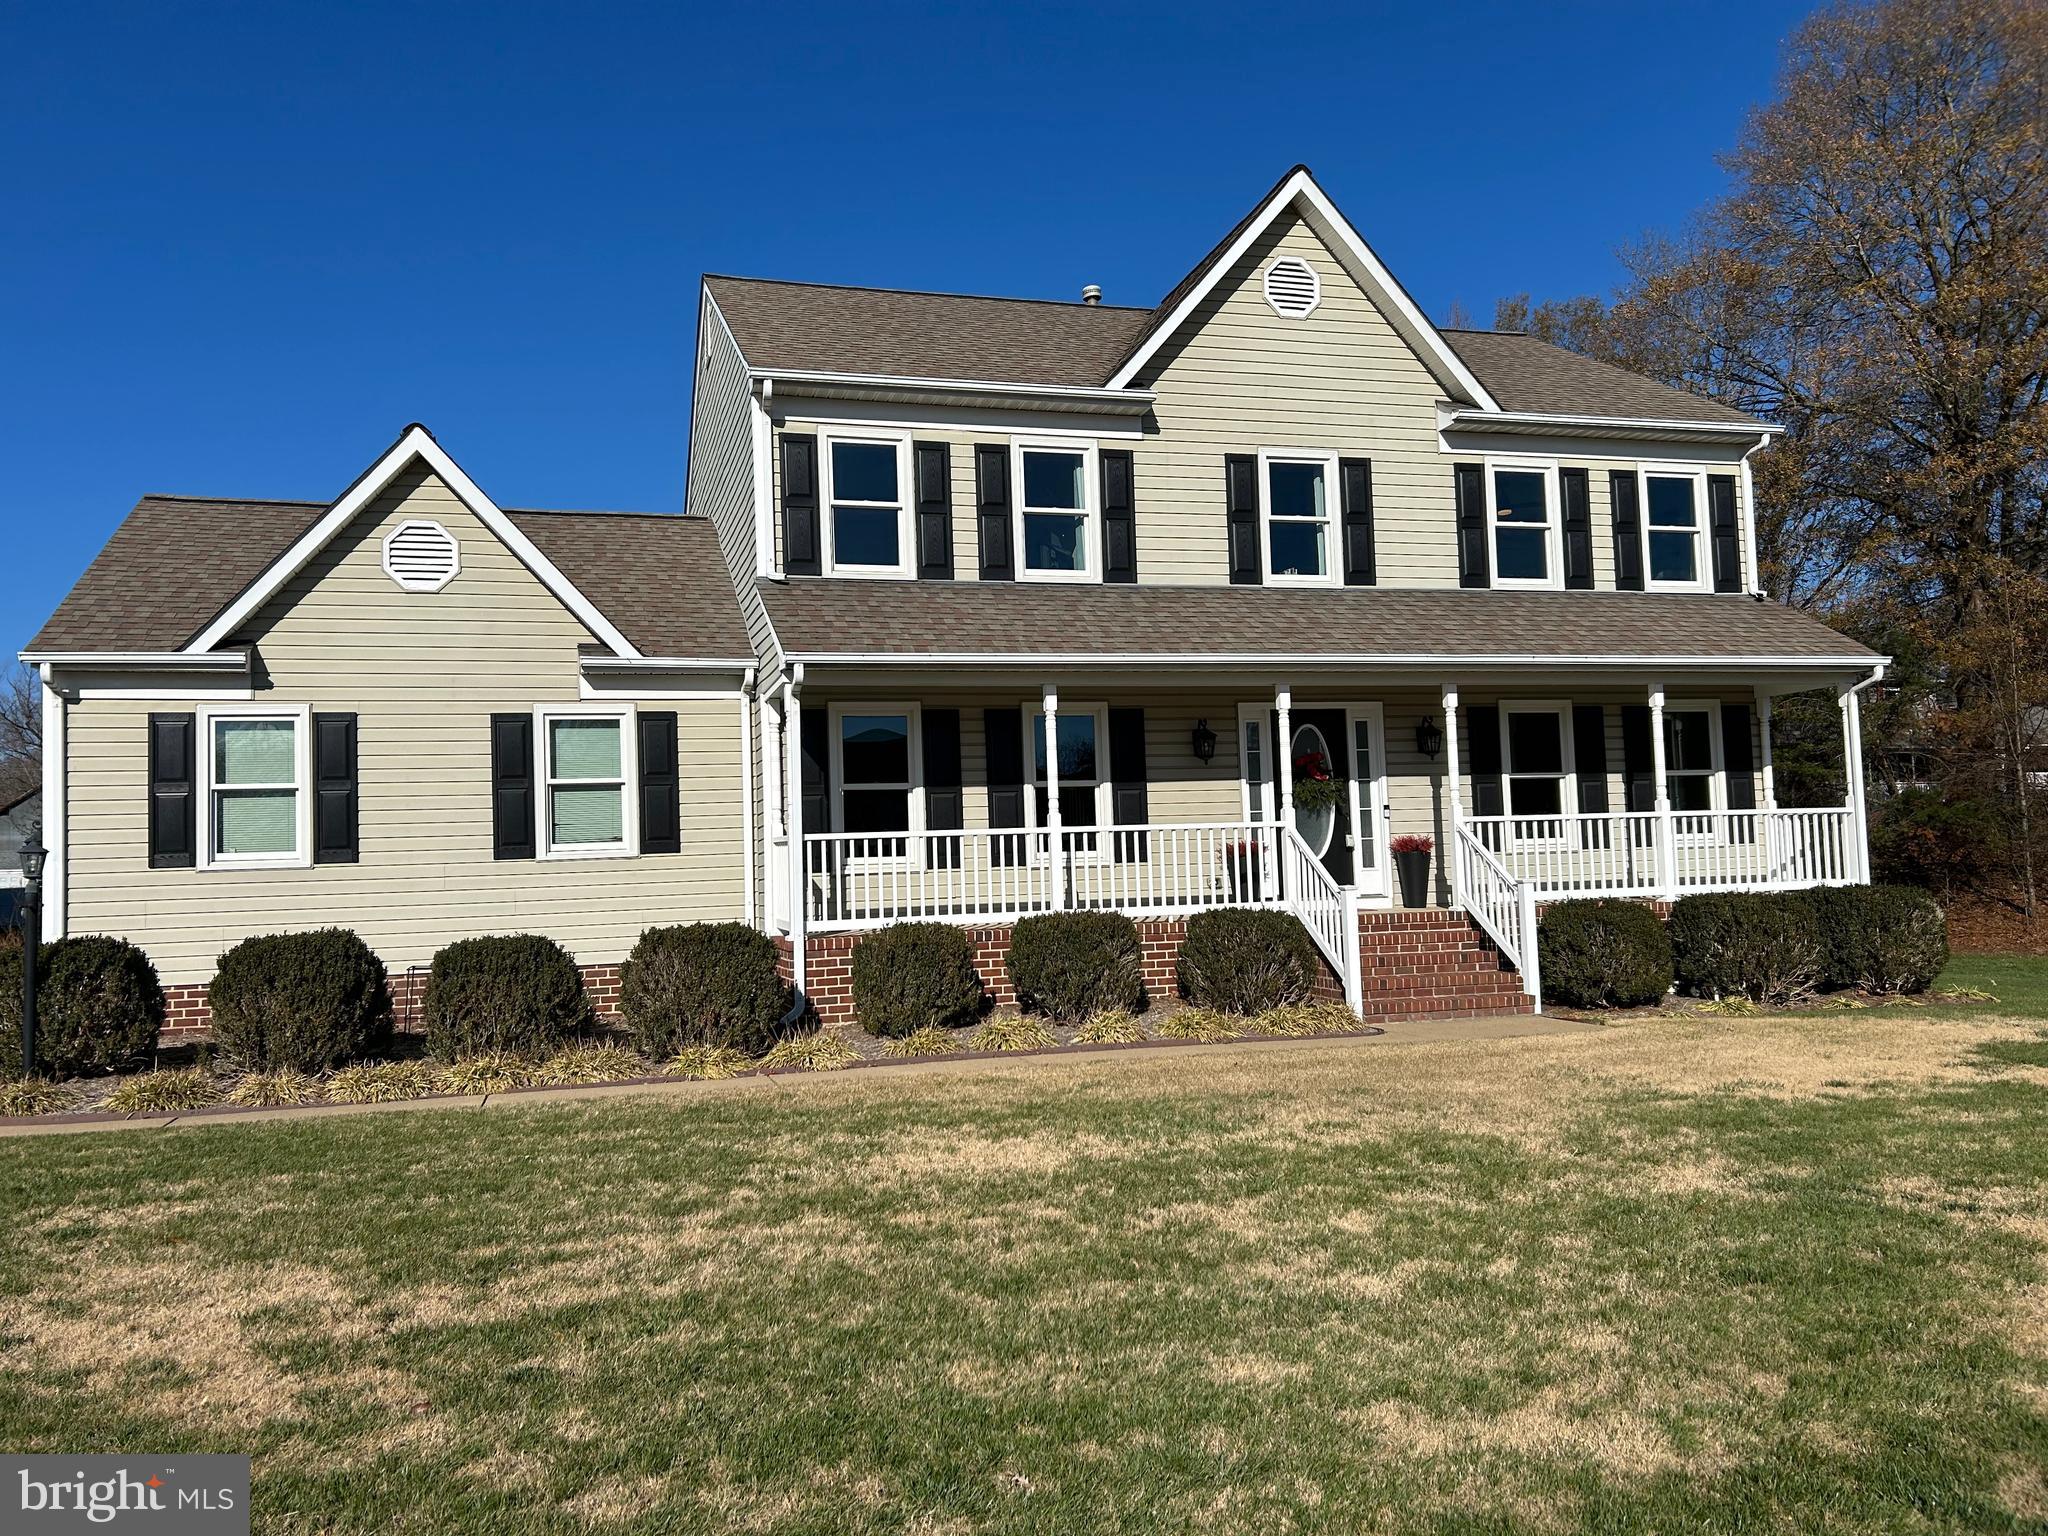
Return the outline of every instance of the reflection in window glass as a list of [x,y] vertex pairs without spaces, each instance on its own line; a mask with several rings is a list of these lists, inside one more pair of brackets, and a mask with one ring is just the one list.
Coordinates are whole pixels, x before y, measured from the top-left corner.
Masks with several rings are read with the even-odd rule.
[[1549,519],[1546,475],[1540,470],[1493,470],[1495,522],[1494,542],[1496,579],[1507,581],[1540,581],[1548,579]]
[[899,456],[895,443],[834,441],[831,445],[833,560],[836,566],[893,568],[901,564],[900,536],[902,503],[898,474]]
[[1023,474],[1023,527],[1024,561],[1027,570],[1077,572],[1087,569],[1086,537],[1088,521],[1086,455],[1080,452],[1027,449],[1021,451]]
[[[910,825],[911,760],[909,718],[902,714],[847,714],[840,718],[842,831],[858,834],[907,831]],[[883,852],[900,853],[904,847],[902,840],[891,840]]]
[[1647,478],[1647,531],[1650,580],[1662,582],[1692,582],[1698,578],[1699,516],[1693,478],[1651,475]]
[[1712,714],[1706,710],[1666,708],[1664,719],[1668,799],[1673,809],[1682,812],[1704,812],[1713,810],[1713,769]]
[[1321,577],[1328,573],[1329,469],[1325,461],[1271,460],[1267,466],[1268,522],[1268,551],[1271,575],[1279,576]]
[[1564,750],[1561,715],[1551,711],[1510,711],[1505,714],[1506,730],[1507,809],[1510,815],[1522,817],[1554,817],[1564,813]]
[[[1097,790],[1100,783],[1096,716],[1092,713],[1061,714],[1058,724],[1061,821],[1066,827],[1092,826],[1098,823]],[[1048,818],[1046,785],[1047,773],[1045,715],[1034,715],[1033,736],[1035,795],[1039,825],[1044,826]]]

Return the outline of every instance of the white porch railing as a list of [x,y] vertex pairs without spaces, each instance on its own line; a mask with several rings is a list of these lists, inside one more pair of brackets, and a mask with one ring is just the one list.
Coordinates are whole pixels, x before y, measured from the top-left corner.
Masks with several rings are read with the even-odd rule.
[[1453,889],[1456,900],[1495,943],[1502,955],[1520,971],[1525,993],[1541,1003],[1535,887],[1530,880],[1516,876],[1484,843],[1469,823],[1459,828],[1453,836]]
[[981,829],[895,834],[813,834],[805,837],[804,915],[811,931],[865,929],[910,920],[1007,922],[1032,913],[1068,908],[1121,910],[1137,916],[1183,914],[1210,906],[1282,905],[1274,824],[1238,822],[1131,825],[1064,829],[1056,835],[1045,830]]
[[1712,812],[1631,812],[1586,816],[1526,817],[1466,817],[1464,826],[1513,878],[1528,881],[1541,901],[1591,896],[1673,897],[1694,892],[1787,889],[1847,883],[1857,879],[1853,812],[1846,808]]
[[1363,999],[1358,914],[1355,896],[1339,884],[1294,827],[1288,826],[1282,841],[1283,876],[1282,883],[1286,906],[1299,919],[1344,984],[1347,1004],[1356,1011]]

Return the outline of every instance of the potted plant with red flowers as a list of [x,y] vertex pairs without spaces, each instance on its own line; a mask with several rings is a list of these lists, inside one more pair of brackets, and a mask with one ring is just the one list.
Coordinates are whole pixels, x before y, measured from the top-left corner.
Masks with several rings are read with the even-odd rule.
[[1417,834],[1404,834],[1392,838],[1388,844],[1396,866],[1404,906],[1411,908],[1427,907],[1429,899],[1430,865],[1435,843],[1430,836]]

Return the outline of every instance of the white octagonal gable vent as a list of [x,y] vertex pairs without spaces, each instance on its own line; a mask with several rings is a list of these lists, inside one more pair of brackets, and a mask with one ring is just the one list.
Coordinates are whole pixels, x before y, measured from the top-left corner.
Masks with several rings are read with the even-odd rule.
[[1270,264],[1264,277],[1264,294],[1269,305],[1280,315],[1291,318],[1304,318],[1316,308],[1320,301],[1320,279],[1315,269],[1305,260],[1295,257],[1280,257]]
[[385,572],[400,587],[410,591],[433,592],[444,588],[459,573],[459,547],[453,535],[439,523],[430,521],[407,521],[388,533],[383,545],[382,565]]

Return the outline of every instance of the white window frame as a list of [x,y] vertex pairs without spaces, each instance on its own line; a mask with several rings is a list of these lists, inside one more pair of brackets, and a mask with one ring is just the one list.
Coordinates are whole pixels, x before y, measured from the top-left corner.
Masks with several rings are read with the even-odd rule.
[[[921,864],[925,830],[925,788],[922,778],[922,737],[921,706],[915,702],[891,700],[867,701],[855,700],[830,704],[828,711],[831,832],[836,836],[846,837],[842,799],[848,786],[844,769],[842,722],[845,716],[903,715],[906,719],[909,781],[906,786],[909,826],[900,834],[906,842],[903,856],[869,855],[844,858],[847,869]],[[894,833],[864,833],[859,836],[879,839],[899,835]],[[890,789],[897,786],[865,783],[856,787]]]
[[[1109,740],[1106,703],[1081,701],[1070,704],[1062,699],[1056,715],[1061,720],[1086,715],[1094,718],[1097,743],[1097,773],[1095,786],[1095,829],[1101,831],[1094,850],[1077,852],[1076,858],[1085,862],[1110,862],[1113,840],[1105,830],[1113,825],[1114,782],[1109,771]],[[1036,835],[1047,830],[1037,811],[1037,791],[1040,786],[1035,758],[1037,722],[1045,713],[1042,700],[1027,700],[1021,706],[1024,718],[1022,775],[1027,829]],[[1050,857],[1049,841],[1034,836],[1029,840],[1033,861],[1042,862]],[[1057,750],[1057,740],[1048,737],[1048,764]],[[1061,778],[1062,791],[1079,786],[1076,781]]]
[[[311,867],[312,859],[312,824],[310,706],[306,704],[240,703],[203,706],[196,711],[198,736],[196,831],[198,869],[214,870]],[[217,788],[284,787],[246,785],[216,786],[214,722],[224,720],[290,720],[294,725],[295,848],[290,853],[220,854],[212,850],[215,830],[214,797]]]
[[[1560,479],[1557,459],[1508,456],[1485,458],[1487,551],[1492,584],[1497,589],[1562,590],[1563,580]],[[1543,479],[1546,517],[1543,525],[1546,575],[1539,579],[1501,577],[1497,535],[1501,528],[1535,529],[1539,525],[1502,523],[1498,517],[1497,475],[1501,472],[1540,473]]]
[[[1709,786],[1709,807],[1703,811],[1683,811],[1671,802],[1668,784],[1655,787],[1661,790],[1674,818],[1695,817],[1719,817],[1726,809],[1726,777],[1721,701],[1716,698],[1666,699],[1663,710],[1664,721],[1676,713],[1703,713],[1707,716],[1711,766],[1708,770],[1677,770],[1672,767],[1669,740],[1664,743],[1667,780],[1679,776],[1707,778]],[[1708,828],[1676,835],[1683,841],[1711,841],[1715,835],[1711,823]]]
[[[1241,702],[1237,708],[1240,799],[1243,821],[1270,824],[1276,820],[1271,769],[1274,731],[1269,719],[1271,705],[1257,702]],[[1258,775],[1253,773],[1245,729],[1256,725],[1259,735],[1260,762]]]
[[[1707,495],[1708,472],[1705,466],[1681,464],[1638,464],[1636,471],[1638,485],[1640,561],[1646,590],[1689,592],[1712,592],[1710,510]],[[1652,574],[1649,481],[1653,478],[1691,480],[1695,520],[1693,532],[1695,575],[1690,581],[1656,580]],[[1667,534],[1676,531],[1666,527],[1661,531]]]
[[[1024,436],[1011,438],[1012,530],[1016,577],[1020,581],[1098,583],[1102,582],[1099,447],[1093,439]],[[1075,508],[1028,508],[1025,497],[1024,455],[1028,452],[1051,452],[1083,456],[1083,531],[1081,539],[1082,567],[1076,571],[1034,569],[1028,566],[1024,533],[1027,512],[1066,516],[1074,515]]]
[[[1500,739],[1499,756],[1502,785],[1502,807],[1510,843],[1522,847],[1560,846],[1570,835],[1570,824],[1580,815],[1579,807],[1572,711],[1570,701],[1550,699],[1501,700],[1498,706]],[[1513,714],[1552,715],[1559,720],[1561,763],[1560,809],[1556,816],[1561,825],[1558,838],[1519,836],[1515,831],[1515,822],[1550,819],[1517,814],[1513,808],[1512,782],[1516,777],[1547,778],[1549,773],[1516,773],[1513,767],[1510,720]]]
[[[820,433],[819,487],[820,533],[825,571],[832,576],[880,579],[913,578],[915,573],[914,508],[910,434],[886,428],[824,431]],[[835,499],[833,480],[833,449],[836,444],[891,446],[896,454],[898,493],[898,562],[888,566],[841,563],[837,557]],[[867,508],[885,508],[887,503],[852,500],[848,505]]]
[[[1324,587],[1341,584],[1341,483],[1339,473],[1339,454],[1332,450],[1288,448],[1262,448],[1258,454],[1258,533],[1261,569],[1265,582],[1277,586]],[[1317,576],[1277,574],[1273,568],[1270,533],[1274,517],[1271,509],[1270,466],[1276,463],[1308,463],[1322,466],[1326,483],[1324,556],[1326,569]],[[1279,520],[1295,523],[1311,523],[1314,519],[1287,517]]]
[[[616,704],[588,703],[536,706],[534,712],[537,858],[548,860],[572,860],[637,857],[640,842],[637,743],[637,709],[632,703]],[[617,720],[621,728],[621,756],[622,838],[619,844],[554,844],[551,835],[551,801],[556,782],[553,772],[549,723],[565,720]],[[561,780],[563,784],[595,783],[600,781]]]

